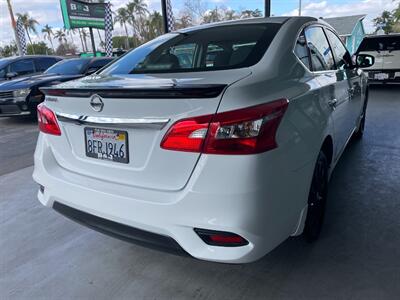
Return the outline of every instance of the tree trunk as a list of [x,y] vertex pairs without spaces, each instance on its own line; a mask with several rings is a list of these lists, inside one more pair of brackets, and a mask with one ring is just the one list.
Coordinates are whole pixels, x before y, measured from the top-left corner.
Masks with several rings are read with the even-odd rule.
[[98,37],[99,35],[100,42],[103,42],[100,32],[99,28],[98,30],[97,28]]
[[128,31],[126,25],[126,23],[124,23],[124,26],[126,34],[126,48],[127,46],[126,50],[129,50],[130,48],[129,38]]
[[55,52],[55,51],[52,40],[51,36],[49,36],[49,40],[51,44],[54,54]]
[[29,41],[32,47],[32,52],[34,56],[35,54],[34,45],[32,43],[31,38],[29,34],[29,32],[27,28],[25,28]]
[[84,46],[83,39],[81,33],[81,31],[78,27],[78,31],[81,42],[82,47],[82,51],[85,52],[86,52],[86,50]]

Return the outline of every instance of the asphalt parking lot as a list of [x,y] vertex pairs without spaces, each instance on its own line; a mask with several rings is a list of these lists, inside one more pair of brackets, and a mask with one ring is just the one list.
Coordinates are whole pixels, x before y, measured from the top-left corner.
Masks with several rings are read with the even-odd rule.
[[221,299],[398,299],[400,293],[400,88],[390,85],[371,88],[365,136],[362,141],[351,143],[334,172],[330,185],[330,193],[325,225],[320,240],[314,244],[308,244],[300,237],[289,239],[258,262],[245,265],[227,265],[200,261],[150,250],[108,237],[71,222],[52,210],[42,207],[36,198],[37,187],[31,178],[34,148],[37,132],[35,121],[27,119],[0,119],[0,299]]

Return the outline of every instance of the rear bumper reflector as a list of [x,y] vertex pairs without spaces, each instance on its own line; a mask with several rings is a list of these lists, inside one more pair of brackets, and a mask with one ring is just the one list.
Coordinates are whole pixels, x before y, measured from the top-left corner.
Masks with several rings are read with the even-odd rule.
[[209,230],[196,228],[194,230],[198,235],[206,244],[214,246],[231,247],[238,247],[248,245],[249,243],[247,240],[240,236],[234,233],[229,232]]

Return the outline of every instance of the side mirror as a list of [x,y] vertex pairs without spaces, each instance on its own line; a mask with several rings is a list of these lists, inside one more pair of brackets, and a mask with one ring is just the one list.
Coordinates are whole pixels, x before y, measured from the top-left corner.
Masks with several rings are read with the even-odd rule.
[[86,70],[86,75],[90,75],[94,73],[98,70],[98,68],[92,67],[90,68],[88,68],[87,72]]
[[373,66],[375,62],[375,60],[374,56],[366,54],[358,54],[356,57],[356,66],[360,68],[365,68]]
[[11,79],[17,76],[18,74],[15,72],[7,72],[5,77],[8,79]]

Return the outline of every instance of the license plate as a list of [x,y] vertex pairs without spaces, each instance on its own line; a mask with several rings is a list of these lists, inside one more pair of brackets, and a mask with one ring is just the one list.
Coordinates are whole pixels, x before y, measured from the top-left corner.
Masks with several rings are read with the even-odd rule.
[[85,135],[85,140],[86,156],[93,158],[112,161],[122,163],[129,163],[128,134],[126,131],[113,130],[111,129],[91,128],[88,127],[84,129]]
[[385,80],[389,78],[389,74],[383,73],[377,73],[379,74],[375,74],[374,77],[376,80]]

